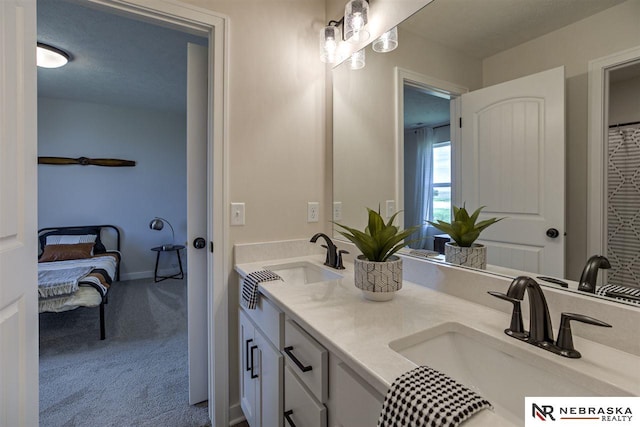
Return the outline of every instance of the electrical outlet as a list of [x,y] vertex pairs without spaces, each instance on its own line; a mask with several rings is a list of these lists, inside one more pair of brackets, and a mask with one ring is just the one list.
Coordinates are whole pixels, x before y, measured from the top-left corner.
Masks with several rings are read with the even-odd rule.
[[231,226],[241,226],[245,225],[245,203],[231,203]]
[[340,202],[334,202],[333,205],[333,219],[334,221],[338,221],[342,220],[342,203]]
[[387,200],[386,203],[386,217],[389,218],[395,214],[396,213],[395,200]]
[[319,220],[319,202],[309,202],[308,201],[307,222],[311,223],[312,222],[318,222]]

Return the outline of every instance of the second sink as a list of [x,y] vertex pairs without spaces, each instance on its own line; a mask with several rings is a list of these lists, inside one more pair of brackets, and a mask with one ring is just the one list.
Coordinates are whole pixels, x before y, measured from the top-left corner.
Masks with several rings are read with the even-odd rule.
[[316,265],[306,261],[266,266],[264,268],[277,273],[284,281],[286,283],[297,284],[295,283],[308,284],[321,282],[340,279],[342,275]]
[[418,365],[426,365],[445,374],[478,393],[491,402],[494,407],[496,414],[518,425],[522,420],[525,396],[597,396],[607,392],[597,387],[585,387],[573,381],[577,374],[564,373],[560,367],[555,373],[549,369],[552,362],[539,360],[529,355],[529,361],[522,360],[527,356],[516,352],[523,350],[474,329],[458,323],[446,323],[436,327],[393,341],[388,345],[392,349]]

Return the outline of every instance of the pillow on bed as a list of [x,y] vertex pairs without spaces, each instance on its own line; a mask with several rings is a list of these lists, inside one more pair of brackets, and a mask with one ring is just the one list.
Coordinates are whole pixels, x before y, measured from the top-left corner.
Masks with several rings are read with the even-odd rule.
[[90,242],[88,243],[66,244],[58,244],[46,245],[42,254],[38,262],[48,262],[69,260],[90,258],[94,244]]
[[100,236],[100,227],[86,226],[88,227],[77,227],[48,231],[40,235],[39,234],[40,246],[43,249],[47,243],[47,238],[50,236],[58,236],[63,235],[67,236],[76,235],[92,235],[96,236],[94,248],[94,254],[106,253],[106,248],[101,241]]
[[50,235],[46,236],[46,245],[68,244],[89,243],[95,243],[98,235],[90,234],[85,234],[83,235]]

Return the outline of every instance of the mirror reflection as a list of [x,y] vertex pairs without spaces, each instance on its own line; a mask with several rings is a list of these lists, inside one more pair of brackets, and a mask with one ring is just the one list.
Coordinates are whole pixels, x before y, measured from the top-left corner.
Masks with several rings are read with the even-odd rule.
[[[366,49],[366,67],[351,71],[346,63],[334,68],[334,220],[351,226],[364,227],[366,207],[380,206],[384,215],[403,209],[403,225],[422,224],[421,242],[410,245],[424,254],[439,252],[448,236],[425,224],[423,220],[447,219],[451,204],[460,205],[465,202],[471,210],[485,204],[484,217],[504,216],[508,219],[482,233],[479,242],[489,242],[488,271],[515,276],[516,270],[563,281],[579,281],[593,253],[586,248],[589,233],[587,201],[590,196],[587,140],[588,128],[589,61],[640,46],[640,32],[636,18],[640,12],[640,0],[580,1],[580,8],[570,1],[540,8],[512,0],[483,2],[482,7],[472,0],[434,1],[398,26],[399,47],[385,55]],[[558,136],[536,135],[538,147],[534,157],[524,152],[504,160],[504,144],[515,151],[513,138],[491,137],[492,145],[469,154],[483,159],[471,168],[462,151],[465,135],[457,125],[462,112],[460,97],[554,69],[562,68],[561,89],[550,92],[564,94],[560,109],[552,113],[547,105],[542,126],[546,129],[561,121]],[[608,125],[640,121],[640,75],[636,66],[612,69],[608,93],[624,93],[621,104],[612,96]],[[605,241],[599,254],[608,256],[612,269],[599,269],[598,284],[608,283],[616,276],[625,276],[624,286],[637,287],[640,282],[640,263],[629,249],[612,250]],[[630,219],[624,219],[627,249],[638,243],[639,226]],[[530,228],[520,219],[540,223],[552,216],[550,208],[559,208],[559,218],[539,229]],[[547,190],[536,187],[539,183],[558,188],[565,186],[553,203],[544,198]],[[546,244],[557,245],[556,253],[545,258],[538,249]],[[558,238],[549,238],[546,232],[551,228],[558,229]],[[640,200],[640,194],[625,193],[626,200]],[[622,109],[625,122],[615,118]],[[608,140],[603,134],[603,151]]]

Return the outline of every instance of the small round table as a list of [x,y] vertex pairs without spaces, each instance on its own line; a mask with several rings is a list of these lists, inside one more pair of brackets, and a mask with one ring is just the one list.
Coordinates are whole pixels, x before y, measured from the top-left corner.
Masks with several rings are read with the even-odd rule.
[[[168,279],[184,279],[184,274],[180,254],[180,250],[186,247],[182,245],[165,245],[151,248],[151,250],[157,252],[154,273],[154,282],[159,282]],[[158,266],[161,252],[173,252],[174,250],[176,254],[178,261],[179,268],[179,272],[172,275],[164,276],[158,276]]]

